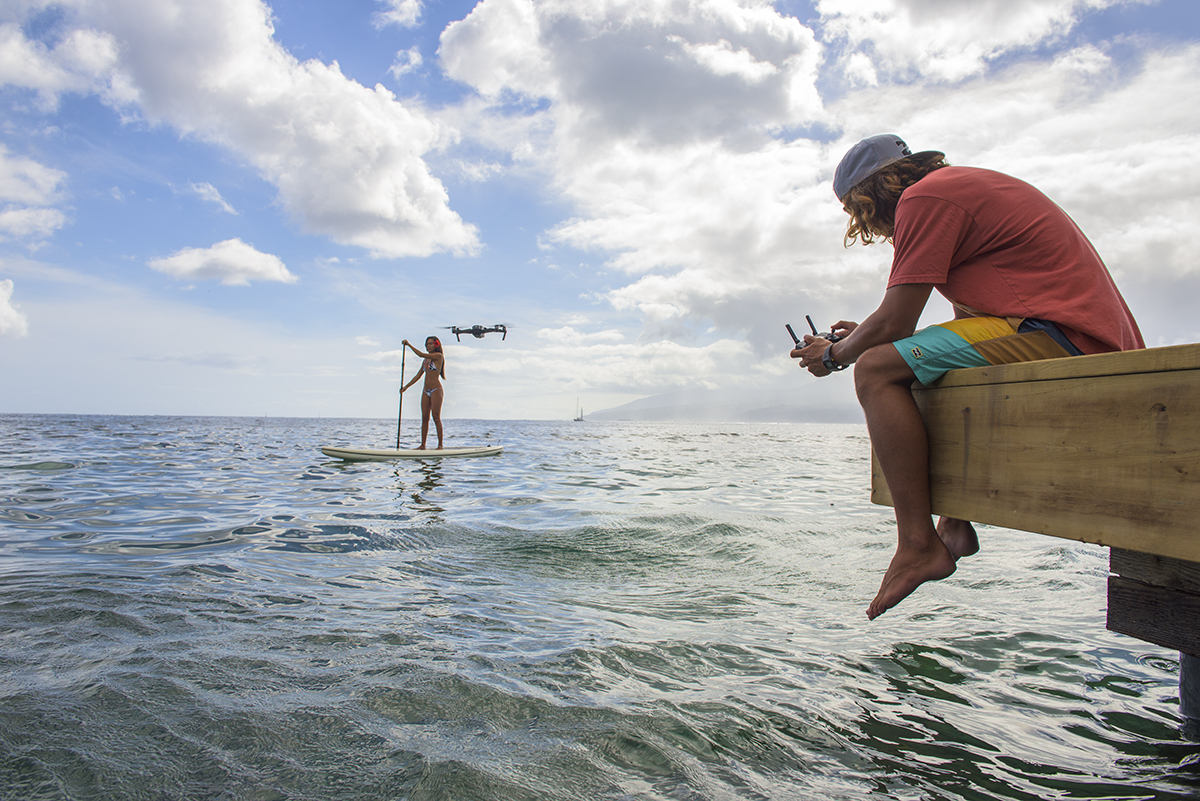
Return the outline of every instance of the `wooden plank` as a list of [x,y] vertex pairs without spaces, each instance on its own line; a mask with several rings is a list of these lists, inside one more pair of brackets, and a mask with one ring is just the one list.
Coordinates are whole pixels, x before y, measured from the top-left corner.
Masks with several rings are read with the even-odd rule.
[[957,370],[948,373],[934,386],[939,388],[971,385],[1021,382],[1150,373],[1200,369],[1200,342],[1168,347],[1000,365]]
[[1200,654],[1200,627],[1195,624],[1200,618],[1200,595],[1150,585],[1118,576],[1110,576],[1108,582],[1108,598],[1107,629],[1127,635],[1167,648],[1195,656]]
[[[933,513],[1200,563],[1200,368],[1185,367],[1200,358],[1199,345],[1102,355],[1110,358],[1083,357],[1000,367],[1028,368],[1072,362],[1070,377],[1012,381],[999,379],[1015,374],[993,366],[948,374],[992,371],[990,384],[980,375],[965,384],[944,380],[934,387],[913,390],[929,433]],[[872,501],[891,504],[890,494],[873,459]],[[1089,360],[1101,373],[1089,376],[1079,371]],[[1158,371],[1127,369],[1138,363]],[[1125,373],[1112,368],[1119,361]]]
[[1200,595],[1200,563],[1187,561],[1112,547],[1110,551],[1110,571],[1124,578],[1162,587]]

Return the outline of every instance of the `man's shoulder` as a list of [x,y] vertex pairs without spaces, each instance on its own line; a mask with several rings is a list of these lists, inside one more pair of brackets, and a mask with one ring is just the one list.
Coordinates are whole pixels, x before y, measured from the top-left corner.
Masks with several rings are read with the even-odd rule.
[[1001,193],[1010,198],[1029,196],[1040,194],[1036,188],[1026,182],[1001,172],[983,168],[950,166],[932,172],[907,189],[901,197],[901,202],[920,199],[937,200],[972,207],[985,197],[996,197],[996,193]]
[[918,190],[913,194],[923,194],[946,188],[955,189],[962,187],[977,187],[981,185],[997,185],[1023,182],[1006,174],[985,168],[961,166],[948,166],[929,173],[910,188],[910,190]]

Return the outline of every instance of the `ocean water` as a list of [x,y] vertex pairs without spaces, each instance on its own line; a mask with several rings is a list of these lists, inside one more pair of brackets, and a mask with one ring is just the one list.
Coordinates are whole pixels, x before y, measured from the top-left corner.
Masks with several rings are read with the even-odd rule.
[[395,421],[0,415],[0,799],[1179,799],[1200,797],[1200,750],[1178,736],[1177,655],[1104,630],[1106,549],[983,526],[983,552],[872,623],[864,616],[895,542],[890,509],[869,503],[869,442],[862,426],[448,421],[448,444],[503,443],[500,457],[349,464],[323,457],[319,445],[390,447]]

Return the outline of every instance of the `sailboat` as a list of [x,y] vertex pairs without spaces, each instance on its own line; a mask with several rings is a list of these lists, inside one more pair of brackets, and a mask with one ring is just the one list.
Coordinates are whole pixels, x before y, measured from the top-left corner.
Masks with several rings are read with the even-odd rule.
[[578,415],[574,419],[575,422],[580,422],[584,421],[584,416],[582,407],[579,404],[577,398],[577,405]]

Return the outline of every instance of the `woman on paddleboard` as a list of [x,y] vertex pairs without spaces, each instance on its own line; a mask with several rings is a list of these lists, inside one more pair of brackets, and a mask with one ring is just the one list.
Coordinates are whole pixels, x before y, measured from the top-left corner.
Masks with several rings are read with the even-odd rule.
[[401,389],[402,393],[424,377],[424,385],[421,401],[422,421],[420,450],[426,449],[426,443],[431,415],[435,424],[438,438],[438,450],[443,450],[443,428],[440,415],[444,397],[444,392],[440,379],[445,377],[445,362],[440,341],[437,337],[429,336],[425,341],[426,352],[420,351],[407,340],[403,340],[403,344],[424,360],[416,376]]

